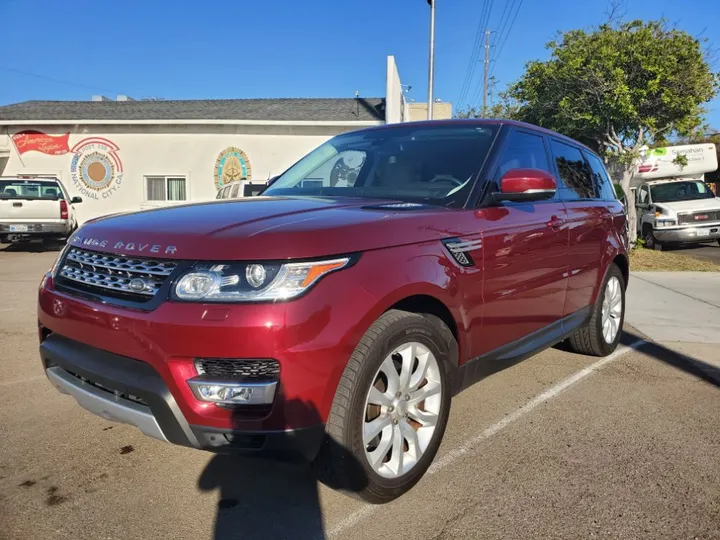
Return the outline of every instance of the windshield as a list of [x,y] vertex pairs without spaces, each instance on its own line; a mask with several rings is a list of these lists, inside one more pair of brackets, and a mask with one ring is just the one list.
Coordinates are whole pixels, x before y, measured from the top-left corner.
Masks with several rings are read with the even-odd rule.
[[449,125],[432,126],[411,125],[339,135],[308,154],[276,180],[263,194],[269,196],[313,196],[352,197],[399,200],[405,202],[420,202],[451,207],[462,207],[472,189],[474,177],[481,167],[498,129],[497,125]]
[[689,181],[675,182],[651,186],[651,193],[652,201],[656,203],[682,201],[714,198],[714,194],[704,182],[699,181]]
[[1,179],[0,180],[0,198],[44,199],[58,199],[64,197],[59,185],[56,181],[48,180]]

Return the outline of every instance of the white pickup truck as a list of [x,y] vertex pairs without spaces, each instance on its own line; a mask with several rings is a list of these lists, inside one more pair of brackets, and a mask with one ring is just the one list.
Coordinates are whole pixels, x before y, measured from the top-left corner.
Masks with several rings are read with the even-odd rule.
[[638,231],[644,240],[646,247],[653,249],[662,249],[673,244],[720,241],[720,198],[716,197],[704,180],[680,178],[648,181],[638,187],[635,195],[638,220]]
[[43,240],[67,238],[77,227],[77,220],[74,205],[83,202],[79,196],[71,198],[62,184],[56,178],[22,177],[0,177],[0,243],[6,243],[39,239]]

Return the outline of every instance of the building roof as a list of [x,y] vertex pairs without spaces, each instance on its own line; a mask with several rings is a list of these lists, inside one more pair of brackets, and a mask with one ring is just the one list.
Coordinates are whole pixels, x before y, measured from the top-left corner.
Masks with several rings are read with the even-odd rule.
[[17,124],[47,121],[62,121],[79,122],[84,120],[95,121],[129,121],[218,120],[296,122],[380,122],[385,120],[385,100],[380,98],[283,98],[279,99],[174,100],[84,101],[28,101],[0,107],[0,122]]

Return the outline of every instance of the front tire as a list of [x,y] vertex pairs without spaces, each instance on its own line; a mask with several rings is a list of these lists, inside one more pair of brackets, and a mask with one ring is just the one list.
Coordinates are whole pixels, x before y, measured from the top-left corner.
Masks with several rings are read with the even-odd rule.
[[339,383],[327,423],[327,438],[315,462],[319,479],[331,487],[371,503],[383,503],[393,500],[411,489],[425,473],[437,452],[446,427],[450,406],[451,390],[449,366],[456,352],[451,332],[437,318],[391,309],[381,316],[368,330],[353,353]]
[[613,263],[609,267],[595,303],[592,308],[592,314],[587,323],[568,338],[568,343],[571,350],[576,353],[594,356],[606,356],[610,354],[616,349],[621,337],[624,322],[625,304],[625,280],[618,266]]
[[643,234],[644,246],[649,249],[655,249],[653,250],[663,251],[665,247],[662,243],[658,242],[654,235],[652,227],[649,225],[645,225],[643,228]]

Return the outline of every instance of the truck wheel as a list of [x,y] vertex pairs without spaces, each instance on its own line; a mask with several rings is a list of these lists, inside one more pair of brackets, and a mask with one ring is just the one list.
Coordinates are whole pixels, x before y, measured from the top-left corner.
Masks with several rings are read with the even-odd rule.
[[609,267],[595,303],[592,308],[592,313],[588,322],[568,338],[568,345],[572,351],[581,354],[596,356],[607,356],[615,350],[620,340],[624,321],[625,303],[625,281],[623,275],[618,266],[613,263]]
[[643,234],[644,244],[646,248],[655,250],[662,251],[664,247],[662,243],[660,243],[656,240],[651,226],[647,224],[643,226]]
[[395,499],[409,490],[417,483],[430,465],[438,449],[446,427],[450,407],[451,387],[448,367],[456,347],[451,332],[434,318],[397,310],[390,310],[381,316],[366,333],[353,353],[338,386],[326,427],[327,438],[315,461],[316,470],[321,481],[331,487],[371,503],[383,503]]

